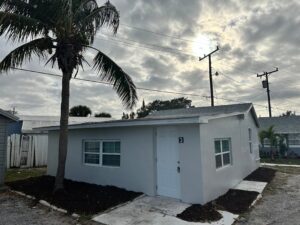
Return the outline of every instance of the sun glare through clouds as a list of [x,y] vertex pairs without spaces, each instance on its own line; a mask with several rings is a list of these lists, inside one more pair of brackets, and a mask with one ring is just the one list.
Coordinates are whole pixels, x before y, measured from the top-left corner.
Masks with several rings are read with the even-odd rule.
[[211,41],[209,37],[205,35],[199,35],[195,40],[195,41],[192,45],[192,50],[195,55],[199,56],[203,56],[204,54],[208,54],[212,48],[213,47]]

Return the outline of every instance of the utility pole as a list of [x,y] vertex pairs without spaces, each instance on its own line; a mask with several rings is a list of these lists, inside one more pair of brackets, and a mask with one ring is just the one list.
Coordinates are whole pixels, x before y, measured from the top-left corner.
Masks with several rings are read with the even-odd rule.
[[267,89],[268,104],[269,116],[270,117],[272,117],[272,111],[271,104],[270,91],[269,82],[269,78],[268,78],[270,74],[274,73],[279,71],[277,67],[276,70],[271,71],[269,72],[265,72],[261,74],[257,74],[257,77],[263,78],[261,77],[265,76],[265,80],[262,81],[262,84],[263,88]]
[[203,55],[205,56],[201,58],[200,56],[199,61],[201,61],[206,58],[208,57],[209,63],[209,74],[210,84],[211,100],[211,105],[213,108],[214,104],[214,96],[213,85],[212,70],[212,65],[211,58],[212,54],[213,54],[218,51],[219,51],[219,47],[217,46],[216,50],[213,51],[207,55]]

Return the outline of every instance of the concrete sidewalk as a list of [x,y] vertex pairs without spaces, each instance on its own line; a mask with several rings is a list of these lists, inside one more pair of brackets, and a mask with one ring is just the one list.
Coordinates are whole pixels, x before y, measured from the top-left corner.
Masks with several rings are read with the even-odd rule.
[[[152,197],[144,196],[131,202],[94,217],[93,220],[102,224],[113,225],[175,225],[229,225],[233,224],[239,215],[236,215],[229,212],[223,211],[219,211],[223,217],[221,220],[214,222],[209,223],[191,222],[184,221],[176,217],[176,215],[182,212],[192,204],[183,203],[176,199],[169,198],[163,197]],[[258,199],[262,197],[261,194],[268,183],[263,182],[247,181],[241,181],[234,189],[249,191],[255,191],[259,193]],[[253,204],[258,200],[256,199]]]
[[168,198],[164,197],[152,197],[144,196],[144,197],[137,199],[130,203],[126,205],[120,207],[111,211],[97,216],[93,218],[94,221],[109,225],[163,225],[205,225],[217,225],[232,224],[238,216],[228,212],[218,211],[224,216],[220,221],[209,223],[196,223],[184,221],[175,216],[180,213],[190,206],[190,204],[183,203],[175,199]]

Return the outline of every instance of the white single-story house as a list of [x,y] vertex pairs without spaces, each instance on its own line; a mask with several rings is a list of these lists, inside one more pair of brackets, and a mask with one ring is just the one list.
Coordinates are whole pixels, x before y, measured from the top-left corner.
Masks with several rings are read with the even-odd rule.
[[6,154],[7,144],[6,146],[7,138],[7,132],[8,124],[11,122],[17,121],[18,119],[17,117],[10,113],[1,109],[0,110],[0,187],[2,186],[4,182],[4,178],[6,169]]
[[[260,126],[260,131],[269,129],[272,125],[274,128],[274,132],[279,135],[281,135],[285,138],[285,142],[287,149],[287,155],[290,156],[300,156],[300,116],[292,115],[294,116],[290,116],[272,117],[273,118],[266,117],[262,117],[258,118]],[[269,140],[265,139],[263,144],[262,142],[261,145],[261,151],[266,152],[270,152],[270,145]]]
[[[242,104],[170,110],[155,112],[143,119],[127,120],[119,120],[96,123],[89,123],[69,126],[69,142],[66,166],[66,178],[74,180],[103,185],[111,185],[134,191],[142,192],[150,196],[160,195],[175,198],[188,203],[198,203],[203,204],[216,198],[226,192],[253,171],[259,167],[258,132],[259,125],[253,105],[249,104]],[[57,167],[58,153],[59,127],[41,128],[49,131],[48,174],[55,176]]]

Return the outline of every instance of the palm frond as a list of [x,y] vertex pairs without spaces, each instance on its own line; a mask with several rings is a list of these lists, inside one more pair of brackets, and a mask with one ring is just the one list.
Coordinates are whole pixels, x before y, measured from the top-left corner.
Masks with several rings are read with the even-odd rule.
[[6,35],[9,40],[16,41],[23,41],[30,37],[30,38],[34,38],[41,34],[46,35],[48,32],[48,27],[40,21],[36,19],[13,13],[4,12],[0,12],[0,35],[1,37],[4,33]]
[[39,38],[18,47],[8,54],[0,63],[0,72],[5,71],[7,71],[15,67],[21,66],[25,60],[31,61],[33,55],[35,55],[39,57],[40,58],[44,58],[47,50],[49,54],[54,46],[53,45],[52,39],[48,38]]
[[8,12],[15,13],[22,15],[28,15],[28,12],[33,9],[31,5],[27,2],[23,0],[0,0],[0,9],[4,11],[4,12]]
[[113,89],[115,90],[122,101],[124,106],[129,109],[131,109],[135,106],[138,99],[136,91],[136,87],[133,82],[129,75],[124,72],[116,63],[103,53],[99,51],[95,58],[94,59],[94,69],[97,70],[101,80],[108,82],[113,85]]
[[75,0],[77,1],[73,1],[74,13],[75,17],[76,16],[80,15],[83,11],[87,11],[85,10],[91,11],[97,8],[98,8],[98,4],[96,0]]
[[92,44],[94,39],[93,39],[96,34],[96,33],[101,27],[105,26],[110,29],[112,29],[112,30],[115,35],[117,31],[119,26],[119,13],[115,7],[109,1],[107,2],[106,2],[104,6],[98,7],[94,9],[83,9],[82,7],[81,13],[78,13],[74,19],[75,24],[77,24],[78,28],[78,33],[85,33],[85,34]]

